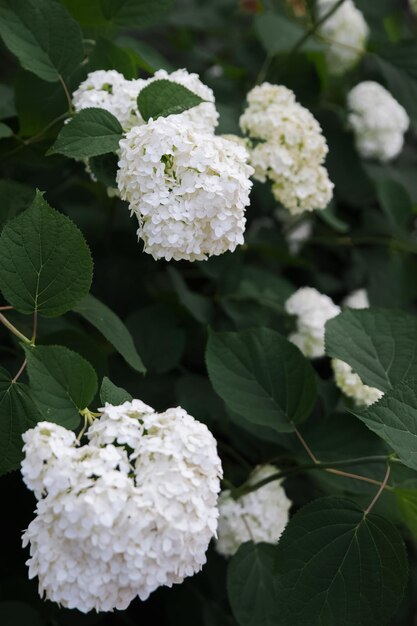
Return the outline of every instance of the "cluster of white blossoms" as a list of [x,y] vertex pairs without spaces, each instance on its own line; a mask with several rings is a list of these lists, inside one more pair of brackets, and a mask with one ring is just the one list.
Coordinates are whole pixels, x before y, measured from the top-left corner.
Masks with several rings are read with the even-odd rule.
[[[212,90],[201,82],[198,76],[181,69],[169,74],[164,70],[157,71],[153,77],[146,80],[127,80],[115,71],[92,72],[73,95],[74,107],[77,111],[90,106],[101,106],[117,117],[126,133],[119,145],[118,156],[117,191],[122,199],[128,202],[131,213],[137,216],[139,223],[138,236],[144,241],[144,250],[156,259],[177,260],[204,260],[211,256],[231,251],[244,242],[243,236],[246,224],[245,209],[248,204],[253,168],[247,164],[249,154],[245,147],[234,139],[216,137],[213,132],[218,123],[218,115]],[[156,80],[168,80],[182,85],[201,97],[205,101],[182,113],[149,120],[146,124],[139,113],[136,101],[139,91]]]
[[[285,304],[286,311],[290,314],[296,316],[296,331],[288,336],[289,340],[297,346],[306,357],[313,358],[318,358],[325,355],[325,326],[327,321],[335,317],[341,312],[341,308],[337,305],[327,296],[310,287],[302,287],[289,297]],[[347,363],[338,359],[332,359],[331,363],[337,385],[344,394],[354,399],[357,404],[368,406],[381,398],[383,394],[380,390],[365,385],[360,378]],[[362,309],[370,306],[366,290],[360,289],[350,294],[342,303],[350,308]]]
[[[358,374],[356,374],[348,364],[338,359],[332,359],[331,363],[335,378],[336,384],[345,395],[353,399],[358,406],[369,406],[380,399],[384,394],[378,389],[364,384]],[[347,296],[343,301],[343,306],[354,309],[365,309],[369,307],[369,299],[366,289],[358,289]]]
[[88,444],[79,446],[74,433],[50,422],[42,422],[24,434],[24,460],[22,464],[23,479],[38,499],[36,516],[23,535],[23,546],[30,544],[29,576],[39,576],[39,593],[67,608],[76,608],[82,612],[125,609],[136,596],[144,600],[161,585],[170,586],[199,571],[206,560],[205,554],[210,540],[216,533],[218,513],[217,501],[222,471],[215,440],[207,428],[178,407],[159,414],[137,399],[118,406],[105,405],[101,417],[92,424],[87,432]]
[[376,388],[364,384],[358,374],[356,374],[348,364],[338,359],[332,359],[331,363],[334,374],[336,384],[341,391],[347,396],[353,399],[358,406],[369,406],[379,400],[384,395],[383,392]]
[[242,244],[245,227],[245,208],[249,201],[251,167],[247,163],[248,153],[244,147],[235,142],[195,128],[192,124],[184,123],[182,116],[178,115],[149,121],[146,125],[133,128],[120,143],[120,158],[117,180],[122,199],[127,200],[131,211],[137,216],[139,223],[138,235],[144,240],[144,250],[157,259],[175,260],[186,259],[191,261],[207,259],[211,255],[218,255],[228,250],[233,251],[237,245]]
[[349,111],[348,122],[354,133],[357,150],[364,158],[372,158],[384,162],[388,161],[396,157],[401,152],[404,141],[404,135],[409,126],[410,120],[405,110],[382,85],[373,81],[364,81],[355,86],[348,94],[347,102]]
[[[275,480],[262,487],[235,500],[232,497],[229,490],[223,491],[219,498],[219,513],[218,536],[216,543],[216,551],[225,556],[231,556],[236,552],[241,544],[248,541],[274,543],[278,541],[289,519],[289,510],[292,504],[286,495],[280,480]],[[270,464],[256,468],[252,473],[248,483],[253,485],[277,472],[276,468]]]
[[286,300],[285,307],[288,314],[296,316],[296,331],[289,336],[289,340],[297,346],[306,357],[313,358],[318,358],[324,356],[325,352],[324,337],[325,339],[325,325],[328,320],[338,315],[341,311],[340,307],[333,302],[327,295],[321,293],[314,288],[308,287],[303,287],[299,289]]
[[241,130],[248,134],[255,144],[250,152],[250,162],[255,170],[254,178],[262,182],[271,180],[274,197],[286,207],[293,215],[326,207],[332,196],[333,186],[323,165],[328,149],[319,124],[312,114],[295,100],[295,94],[286,87],[265,83],[250,90],[247,97],[248,105],[240,119]]
[[170,73],[163,69],[156,71],[153,77],[145,81],[145,86],[156,80],[169,80],[180,84],[199,96],[205,101],[188,110],[181,113],[182,122],[191,125],[197,129],[209,131],[213,131],[218,124],[219,115],[215,106],[215,99],[213,91],[199,79],[198,75],[194,73],[190,73],[184,69],[180,69]]
[[141,89],[145,86],[147,81],[140,79],[132,80],[128,80],[116,70],[98,70],[89,73],[85,81],[82,82],[72,96],[73,105],[76,112],[80,111],[87,108],[101,108],[106,110],[117,118],[124,130],[127,130],[136,125],[144,123],[137,106],[137,97]]
[[[369,33],[369,29],[363,15],[356,7],[352,0],[345,0],[337,10],[319,26],[318,32],[326,42],[327,46],[326,51],[326,60],[330,72],[334,74],[341,74],[348,70],[356,64],[364,52]],[[318,19],[322,18],[334,7],[338,0],[318,0],[317,6],[318,10]]]
[[193,124],[195,127],[213,131],[218,123],[218,113],[214,104],[215,100],[213,92],[208,86],[201,82],[197,74],[188,72],[184,69],[177,70],[169,74],[163,69],[157,71],[150,79],[137,79],[129,80],[116,70],[98,70],[89,73],[86,80],[82,82],[72,96],[73,105],[76,112],[92,107],[105,109],[118,119],[124,131],[128,131],[134,126],[141,125],[145,123],[138,109],[137,98],[142,89],[157,80],[168,80],[182,85],[201,97],[204,101],[195,107],[181,114],[183,122]]

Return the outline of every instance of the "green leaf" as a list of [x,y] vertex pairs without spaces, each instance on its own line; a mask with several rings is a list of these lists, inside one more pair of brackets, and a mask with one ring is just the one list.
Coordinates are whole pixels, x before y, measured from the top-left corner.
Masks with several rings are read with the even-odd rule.
[[163,373],[171,370],[179,364],[185,347],[185,333],[183,329],[179,328],[175,317],[172,312],[158,305],[143,308],[130,316],[126,322],[146,366],[150,372]]
[[213,312],[211,301],[206,297],[198,293],[192,292],[188,287],[181,274],[172,267],[168,267],[167,270],[179,299],[180,302],[196,321],[202,324],[206,324],[210,322]]
[[107,187],[113,188],[117,188],[116,178],[118,162],[118,158],[116,154],[112,153],[107,153],[109,154],[100,155],[89,159],[89,168],[96,179]]
[[74,159],[83,159],[116,151],[123,133],[122,127],[117,119],[110,113],[104,109],[96,108],[89,108],[79,111],[69,123],[64,125],[55,142],[48,152],[47,155],[57,154],[61,154]]
[[61,76],[66,77],[81,63],[83,54],[82,34],[79,25],[59,3],[52,0],[0,0],[0,35],[10,51],[17,56],[23,68],[32,72],[44,80],[54,82],[59,80]]
[[145,42],[124,34],[117,38],[116,42],[135,53],[136,57],[136,61],[141,68],[147,72],[152,74],[159,69],[164,69],[171,73],[176,68],[168,61],[156,50]]
[[81,315],[91,324],[101,332],[104,336],[123,357],[132,368],[141,373],[145,373],[146,369],[136,349],[131,335],[119,317],[104,304],[91,295],[88,295],[74,307],[74,310]]
[[279,432],[289,432],[294,430],[294,423],[299,423],[306,419],[312,411],[316,398],[315,374],[311,365],[298,349],[275,331],[265,328],[255,328],[236,333],[218,333],[210,332],[206,354],[206,362],[210,379],[215,390],[231,410],[255,424],[272,427]]
[[284,303],[294,291],[293,286],[285,279],[262,268],[248,265],[243,268],[240,281],[236,291],[230,296],[234,299],[246,299],[254,301],[276,312],[281,313],[285,312]]
[[19,182],[11,180],[4,179],[0,181],[0,196],[1,200],[0,207],[0,230],[5,222],[6,222],[31,204],[34,198],[35,192],[31,187]]
[[74,430],[79,425],[80,419],[79,410],[85,409],[93,399],[97,390],[97,379],[94,369],[83,357],[63,346],[45,346],[29,347],[25,346],[30,387],[35,402],[44,419],[61,425]]
[[387,84],[387,88],[394,97],[397,100],[403,105],[410,117],[414,126],[417,124],[417,43],[415,39],[411,39],[391,44],[384,42],[384,46],[378,50],[378,54],[373,57],[376,62],[377,67],[382,74]]
[[13,89],[9,86],[4,84],[0,84],[0,119],[7,119],[15,116],[16,114]]
[[417,470],[417,378],[413,379],[403,380],[385,394],[378,402],[363,410],[351,410],[355,415],[365,423],[367,427],[378,435],[392,447],[405,465]]
[[129,80],[137,78],[137,69],[138,65],[135,61],[135,54],[123,49],[106,39],[99,37],[89,59],[89,67],[90,71],[102,69],[107,70],[115,69],[122,74]]
[[395,495],[398,506],[404,522],[408,527],[416,540],[417,538],[417,489],[399,488],[395,488]]
[[378,198],[382,208],[392,228],[399,230],[403,230],[408,227],[413,216],[412,205],[409,195],[403,186],[397,182],[392,180],[385,179],[377,181],[376,187]]
[[2,122],[0,122],[0,139],[9,137],[13,135],[13,131],[12,130],[9,126]]
[[365,515],[362,509],[351,501],[335,497],[316,499],[300,510],[290,521],[277,546],[275,563],[276,603],[280,610],[279,619],[273,623],[277,626],[350,626],[362,624],[377,626],[387,623],[401,601],[407,579],[407,562],[405,549],[401,536],[393,525],[383,518],[373,514]]
[[105,18],[118,26],[132,28],[150,26],[161,19],[171,6],[171,0],[134,0],[100,0],[101,8]]
[[327,322],[325,339],[327,355],[347,362],[360,377],[365,384],[375,387],[385,392],[402,380],[406,376],[417,375],[417,319],[413,316],[400,311],[374,307],[366,310],[346,310],[336,317]]
[[28,314],[35,312],[47,317],[59,316],[72,308],[89,290],[91,284],[93,267],[90,252],[82,234],[69,218],[51,208],[38,191],[30,208],[6,224],[0,237],[0,289],[7,301],[20,312]]
[[103,404],[109,403],[115,406],[122,404],[126,401],[131,401],[132,397],[129,393],[122,388],[114,385],[108,377],[104,377],[102,383],[100,390],[100,399]]
[[29,390],[26,385],[19,383],[13,383],[11,378],[7,371],[0,367],[0,476],[10,471],[18,468],[23,457],[22,448],[23,446],[22,435],[25,431],[34,426],[40,418],[40,416],[30,396]]
[[[269,11],[255,17],[255,29],[260,40],[266,52],[271,55],[286,52],[292,49],[305,34],[306,31],[298,23],[287,18],[283,15]],[[304,43],[301,50],[322,50],[324,45],[310,37]]]
[[276,546],[270,544],[249,542],[241,545],[238,551],[232,558],[228,567],[227,580],[228,597],[235,617],[240,626],[274,626],[279,623],[280,607],[276,604],[274,594],[274,560],[276,552]]
[[140,113],[143,119],[147,121],[151,118],[166,117],[172,114],[178,114],[196,106],[203,102],[202,98],[182,85],[170,80],[162,79],[153,82],[141,90],[137,99],[138,107]]

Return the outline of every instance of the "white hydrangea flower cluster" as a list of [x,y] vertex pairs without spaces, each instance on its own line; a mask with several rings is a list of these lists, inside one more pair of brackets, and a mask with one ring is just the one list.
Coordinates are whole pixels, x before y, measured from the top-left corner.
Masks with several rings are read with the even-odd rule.
[[24,434],[25,459],[22,464],[22,474],[25,482],[38,498],[36,516],[23,535],[23,546],[30,544],[29,577],[39,576],[39,593],[67,608],[76,608],[82,612],[125,609],[136,596],[144,600],[161,585],[170,586],[199,571],[205,562],[208,544],[216,532],[218,514],[217,499],[222,471],[215,440],[207,428],[179,407],[158,413],[137,399],[116,407],[106,404],[101,418],[93,423],[86,434],[89,440],[88,445],[78,446],[74,434],[55,424],[42,422]]
[[266,83],[253,88],[247,95],[248,105],[240,119],[240,128],[254,140],[254,146],[250,153],[250,162],[255,170],[255,178],[263,183],[268,179],[272,181],[272,190],[275,198],[285,206],[293,215],[326,207],[332,196],[333,186],[323,165],[328,149],[325,139],[322,134],[320,125],[311,113],[296,101],[294,93],[285,87]]
[[[378,389],[364,384],[361,379],[348,364],[338,359],[332,359],[331,363],[335,378],[336,384],[345,395],[353,399],[358,406],[369,406],[380,399],[384,394]],[[369,299],[366,289],[358,289],[349,294],[343,301],[344,306],[355,309],[365,309],[369,307]]]
[[364,81],[355,86],[348,94],[347,102],[349,111],[348,122],[354,133],[357,150],[363,158],[372,158],[384,162],[388,161],[396,157],[401,152],[404,141],[404,135],[409,126],[410,120],[405,110],[382,85],[373,81]]
[[117,118],[124,130],[128,130],[135,125],[144,123],[137,106],[137,97],[141,89],[147,84],[146,80],[139,79],[133,80],[128,80],[116,70],[98,70],[89,73],[85,81],[82,82],[72,96],[73,105],[76,112],[80,111],[87,108],[101,108],[106,110]]
[[156,80],[169,80],[180,84],[199,96],[205,101],[182,113],[181,118],[184,123],[192,125],[196,129],[209,131],[213,132],[218,124],[219,115],[215,106],[215,99],[213,91],[201,81],[196,73],[190,73],[184,69],[180,69],[170,73],[163,69],[156,71],[153,77],[145,81],[147,85]]
[[384,395],[383,392],[376,388],[364,384],[358,374],[356,374],[348,364],[338,359],[332,359],[331,363],[335,378],[336,384],[343,393],[347,396],[354,399],[355,403],[359,406],[369,406],[379,400]]
[[[234,139],[216,137],[213,132],[218,123],[218,115],[212,90],[201,82],[197,74],[188,73],[184,68],[169,74],[164,70],[157,71],[153,77],[147,80],[128,81],[115,71],[108,72],[100,71],[91,73],[74,94],[74,106],[76,110],[93,106],[101,106],[117,117],[128,135],[120,141],[117,182],[118,190],[111,190],[111,195],[119,194],[122,199],[128,202],[131,213],[137,216],[139,223],[138,236],[144,240],[144,250],[156,259],[177,260],[206,260],[208,256],[221,254],[242,244],[246,221],[244,213],[249,201],[250,177],[254,170],[247,164],[249,156],[246,148]],[[137,109],[136,98],[142,89],[156,80],[169,80],[183,85],[204,99],[202,103],[180,114],[149,121],[145,124]]]
[[[248,541],[274,543],[278,541],[289,519],[289,510],[292,504],[286,495],[280,480],[275,480],[262,487],[235,500],[231,496],[229,490],[223,491],[219,498],[219,515],[218,536],[215,547],[218,553],[225,556],[232,556],[238,549],[241,544]],[[256,468],[250,476],[249,483],[253,485],[277,472],[276,468],[270,464]]]
[[[326,60],[330,72],[334,74],[341,74],[345,72],[355,65],[361,57],[364,52],[369,34],[369,29],[362,13],[357,8],[352,0],[345,0],[339,8],[319,27],[318,32],[328,44],[326,51]],[[321,18],[331,10],[335,5],[338,0],[318,0],[317,6],[318,10],[318,17]]]
[[328,320],[338,315],[341,311],[340,307],[334,303],[328,296],[319,292],[314,288],[304,287],[299,289],[286,300],[285,307],[286,311],[291,315],[296,316],[296,322],[297,330],[289,336],[289,340],[297,346],[306,357],[313,358],[318,358],[324,356],[325,352],[324,337],[325,339],[325,325]]
[[179,115],[149,121],[146,125],[133,128],[120,143],[120,158],[117,180],[122,199],[128,201],[131,212],[137,216],[139,223],[138,235],[144,240],[144,249],[156,259],[176,260],[185,259],[192,261],[206,259],[211,255],[219,255],[228,250],[233,251],[237,245],[242,244],[245,227],[245,208],[249,201],[252,169],[247,163],[248,154],[245,148],[235,142],[195,128]]

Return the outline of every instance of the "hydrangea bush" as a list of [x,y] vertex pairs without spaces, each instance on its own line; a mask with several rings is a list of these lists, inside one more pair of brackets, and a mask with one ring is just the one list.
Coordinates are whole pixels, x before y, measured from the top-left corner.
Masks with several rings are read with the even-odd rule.
[[1,75],[0,86],[0,477],[5,505],[0,574],[0,626],[40,626],[150,624],[167,626],[410,626],[416,622],[417,538],[417,15],[415,2],[390,0],[39,0],[0,0]]

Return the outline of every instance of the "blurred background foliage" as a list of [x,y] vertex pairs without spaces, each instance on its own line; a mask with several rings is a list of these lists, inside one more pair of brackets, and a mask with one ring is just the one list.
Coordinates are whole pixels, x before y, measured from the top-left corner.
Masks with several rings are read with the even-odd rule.
[[[136,25],[123,17],[107,19],[100,0],[60,0],[83,28],[85,60],[69,79],[71,91],[94,69],[117,69],[128,78],[145,77],[157,69],[188,68],[214,90],[221,121],[217,133],[236,133],[248,90],[260,79],[288,86],[321,123],[330,148],[326,165],[336,188],[332,206],[309,217],[314,232],[295,255],[286,238],[291,227],[282,222],[268,185],[254,184],[245,245],[235,253],[192,264],[156,262],[142,252],[125,203],[107,196],[105,185],[92,182],[81,164],[46,152],[55,139],[68,105],[60,83],[49,83],[20,68],[16,60],[1,43],[0,112],[0,226],[29,205],[36,187],[46,191],[47,202],[76,221],[92,249],[95,266],[92,293],[125,320],[148,371],[144,378],[129,368],[103,336],[75,313],[39,322],[39,343],[72,347],[91,362],[100,378],[106,376],[158,410],[179,404],[214,431],[226,472],[237,484],[245,478],[245,468],[231,448],[250,466],[287,453],[304,460],[302,449],[289,437],[250,427],[228,412],[208,381],[204,357],[208,326],[218,330],[238,330],[262,325],[287,333],[290,325],[282,305],[296,286],[312,285],[338,302],[353,289],[367,287],[372,305],[415,309],[417,293],[417,156],[415,131],[417,123],[417,21],[405,0],[355,0],[370,26],[369,48],[358,66],[341,78],[328,75],[323,54],[327,43],[314,33],[314,0],[173,0],[164,10],[145,13]],[[0,622],[3,626],[139,624],[151,623],[169,626],[231,626],[235,623],[227,602],[225,582],[226,562],[211,550],[203,573],[172,589],[160,589],[145,603],[136,601],[124,613],[85,616],[38,600],[36,583],[28,581],[19,537],[31,518],[35,501],[15,472],[2,478],[4,509],[3,547],[0,568]],[[407,110],[412,122],[404,151],[395,162],[388,164],[361,161],[346,125],[345,95],[357,82],[369,79],[381,81]],[[313,417],[304,428],[317,455],[350,455],[349,442],[377,455],[385,445],[359,422],[348,416],[330,379],[328,362],[319,362],[320,398]],[[296,509],[318,495],[344,493],[360,501],[372,494],[372,488],[318,472],[312,476],[289,479],[286,486]],[[417,554],[411,533],[407,534],[411,568],[409,589],[392,626],[416,624]],[[0,354],[2,365],[13,372],[21,365],[16,342],[0,327]],[[389,494],[381,497],[377,507],[396,522],[402,519]],[[414,473],[403,468],[394,479],[403,484],[416,484]],[[30,334],[31,320],[14,312],[9,318]]]

